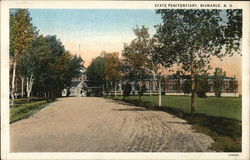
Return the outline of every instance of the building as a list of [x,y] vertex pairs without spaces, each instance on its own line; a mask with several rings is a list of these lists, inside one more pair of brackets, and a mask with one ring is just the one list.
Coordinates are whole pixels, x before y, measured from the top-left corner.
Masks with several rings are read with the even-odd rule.
[[[192,78],[189,76],[184,76],[178,77],[174,75],[169,75],[171,76],[165,76],[161,87],[162,94],[169,95],[191,95],[189,94],[185,94],[183,90],[183,86],[186,80],[187,81],[188,81]],[[222,92],[221,96],[239,96],[238,91],[238,82],[236,78],[234,77],[226,77],[225,76],[224,81],[222,88]],[[158,94],[158,87],[153,78],[154,77],[148,77],[145,81],[140,83],[147,85],[146,86],[147,90],[145,94]],[[208,77],[209,91],[205,94],[208,96],[215,96],[215,91],[213,86],[215,79],[212,75]],[[119,96],[122,92],[121,85],[121,83],[118,83],[116,88],[119,88],[116,92]],[[134,86],[135,82],[131,82],[132,88],[132,93],[137,93]]]
[[87,91],[86,87],[87,89],[86,80],[87,80],[85,72],[86,72],[86,69],[83,67],[82,67],[78,70],[80,70],[80,73],[74,77],[71,81],[71,83],[70,87],[63,90],[62,92],[62,96],[78,96],[78,97],[82,96],[86,96],[87,95]]

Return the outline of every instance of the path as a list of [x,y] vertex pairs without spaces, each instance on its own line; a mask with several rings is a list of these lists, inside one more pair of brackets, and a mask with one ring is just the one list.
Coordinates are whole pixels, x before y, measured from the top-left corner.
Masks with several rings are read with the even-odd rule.
[[61,98],[27,119],[14,123],[10,126],[11,152],[174,152],[178,151],[185,152],[208,151],[208,147],[213,141],[209,136],[195,132],[185,121],[167,113],[159,111],[152,111],[142,108],[118,103],[107,99],[91,97],[73,97],[69,98]]

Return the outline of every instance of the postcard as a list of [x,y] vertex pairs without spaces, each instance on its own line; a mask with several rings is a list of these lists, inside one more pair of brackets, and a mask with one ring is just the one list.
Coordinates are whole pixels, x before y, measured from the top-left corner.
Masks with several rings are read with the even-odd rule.
[[249,160],[249,75],[250,23],[249,19],[250,3],[245,1],[62,1],[1,1],[1,158],[6,160],[19,159],[233,159]]

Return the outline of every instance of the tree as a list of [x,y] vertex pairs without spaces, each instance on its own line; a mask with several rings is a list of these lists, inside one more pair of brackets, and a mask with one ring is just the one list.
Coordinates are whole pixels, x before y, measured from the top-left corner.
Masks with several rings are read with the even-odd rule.
[[51,49],[50,51],[49,47],[45,41],[44,37],[42,36],[38,36],[32,43],[32,44],[27,53],[29,53],[28,54],[23,55],[20,60],[18,66],[20,73],[22,77],[25,77],[26,81],[26,89],[28,101],[29,103],[29,100],[32,89],[34,82],[34,80],[39,78],[39,77],[42,73],[46,67],[47,61],[51,54]]
[[[32,91],[38,96],[42,96],[48,100],[54,100],[56,97],[61,96],[61,91],[65,88],[69,87],[71,83],[71,79],[80,72],[80,69],[82,66],[83,61],[81,57],[73,56],[67,51],[65,51],[63,46],[60,40],[56,39],[56,36],[48,36],[44,37],[41,35],[34,39],[31,46],[28,51],[28,54],[23,55],[20,60],[20,63],[18,64],[18,68],[22,77],[25,77],[26,81],[26,87],[28,102]],[[59,44],[57,45],[52,45],[50,44]]]
[[16,9],[10,11],[10,51],[9,49],[11,63],[12,65],[12,70],[11,91],[11,96],[12,100],[11,103],[13,106],[14,102],[14,96],[16,85],[15,87],[16,72],[16,68],[17,64],[22,56],[26,54],[27,54],[28,50],[37,34],[36,29],[32,24],[31,22],[31,18],[27,9]]
[[128,83],[126,83],[122,86],[123,90],[123,97],[126,98],[124,97],[129,97],[131,93],[132,89],[132,85],[131,84],[127,82]]
[[[46,72],[46,77],[44,77],[48,83],[45,87],[46,87],[47,92],[46,94],[47,98],[50,98],[55,99],[55,97],[59,96],[59,93],[61,96],[61,89],[65,87],[65,78],[64,80],[66,74],[72,74],[64,67],[68,67],[71,56],[69,56],[69,53],[66,53],[65,49],[61,41],[57,37],[56,35],[47,35],[49,36],[45,36],[45,41],[49,47],[49,48],[51,51],[51,55],[49,58],[49,67],[47,71]],[[49,83],[48,81],[49,79]]]
[[224,79],[226,76],[226,72],[223,72],[221,68],[215,68],[214,77],[214,84],[213,84],[214,86],[215,96],[220,97],[221,97],[221,94],[224,83]]
[[65,49],[61,41],[60,42],[60,38],[59,40],[56,35],[49,35],[45,37],[45,40],[49,46],[49,47],[52,52],[52,58],[54,58],[54,60],[65,52]]
[[[134,52],[130,52],[128,46],[124,46],[123,54],[125,58],[124,60],[123,69],[123,80],[124,80],[131,83],[133,85],[133,89],[134,89],[135,89],[135,85],[136,85],[140,86],[137,88],[138,94],[139,106],[141,103],[141,90],[142,84],[148,77],[148,72],[147,70],[143,68],[145,62],[144,61],[144,56]],[[134,90],[133,90],[133,91],[134,94]],[[134,58],[133,56],[134,54]]]
[[[133,91],[137,90],[138,94],[139,105],[141,104],[141,96],[143,95],[138,93],[141,93],[142,85],[144,81],[148,79],[149,76],[148,71],[142,68],[137,68],[127,62],[127,59],[124,59],[123,68],[122,66],[123,78],[122,76],[123,81],[124,81],[128,82],[132,84],[132,88],[133,96],[135,92]],[[137,86],[139,87],[136,87]]]
[[[170,52],[177,58],[178,67],[191,75],[191,114],[195,113],[195,77],[203,73],[212,67],[209,65],[212,56],[218,57],[220,59],[227,55],[232,55],[240,52],[239,46],[241,38],[241,32],[237,32],[242,28],[241,24],[242,18],[242,14],[241,10],[232,10],[233,13],[227,14],[227,18],[225,21],[222,17],[222,13],[225,11],[217,10],[167,10],[157,10],[156,13],[160,14],[163,20],[163,24],[157,26],[157,35],[160,45]],[[232,23],[232,20],[233,19],[241,23]],[[229,27],[233,24],[234,27]],[[231,14],[234,17],[230,17]],[[225,52],[222,50],[225,49]]]
[[118,54],[120,53],[115,52],[113,53],[108,53],[104,55],[106,63],[105,66],[104,75],[105,73],[105,79],[106,81],[110,81],[113,82],[115,90],[115,95],[116,97],[116,93],[117,81],[119,81],[121,77],[121,63],[118,57]]
[[103,83],[104,85],[105,75],[105,71],[106,65],[105,58],[101,56],[99,56],[93,59],[92,60],[90,64],[87,69],[86,74],[86,75],[88,78],[88,86],[102,87]]
[[[167,64],[167,61],[163,63],[159,53],[157,51],[157,46],[156,44],[157,42],[155,38],[151,38],[148,32],[148,28],[147,28],[143,26],[140,28],[137,26],[133,31],[136,36],[136,39],[132,40],[130,44],[125,44],[124,47],[123,51],[123,55],[126,59],[127,63],[131,65],[139,71],[146,70],[149,74],[153,75],[155,86],[156,84],[159,94],[159,106],[161,106],[161,88],[162,90],[161,83],[161,73],[159,72],[159,68],[163,65]],[[139,94],[139,100],[140,98],[140,94]],[[140,90],[139,93],[141,92]]]

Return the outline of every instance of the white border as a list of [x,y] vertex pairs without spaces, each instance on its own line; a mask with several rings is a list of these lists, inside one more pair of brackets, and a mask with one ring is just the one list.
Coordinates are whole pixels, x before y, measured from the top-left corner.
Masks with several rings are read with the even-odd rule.
[[[67,159],[222,159],[249,159],[249,91],[250,84],[249,77],[250,73],[249,66],[249,62],[250,58],[249,54],[250,48],[250,36],[249,32],[250,24],[249,20],[250,2],[245,1],[245,2],[236,1],[238,2],[201,1],[203,2],[195,1],[196,2],[188,1],[183,2],[179,1],[125,1],[92,1],[94,2],[86,1],[2,1],[1,4],[1,157],[4,159]],[[85,153],[69,152],[60,153],[54,152],[30,153],[10,153],[9,142],[9,69],[9,27],[8,22],[9,12],[9,8],[49,8],[54,9],[58,8],[69,9],[139,9],[155,9],[154,5],[155,3],[190,4],[213,4],[211,3],[220,4],[232,4],[234,9],[243,9],[243,22],[242,65],[242,96],[243,94],[242,119],[243,130],[242,139],[242,153],[238,153],[239,157],[230,157],[228,153],[190,153],[176,152],[158,153],[160,152],[152,153],[136,153],[122,152],[118,153],[112,152],[83,152]],[[230,9],[228,8],[209,8],[211,9]],[[179,9],[188,9],[193,7],[187,7]],[[198,9],[197,7],[192,9]],[[207,8],[201,8],[204,9],[209,9]]]

